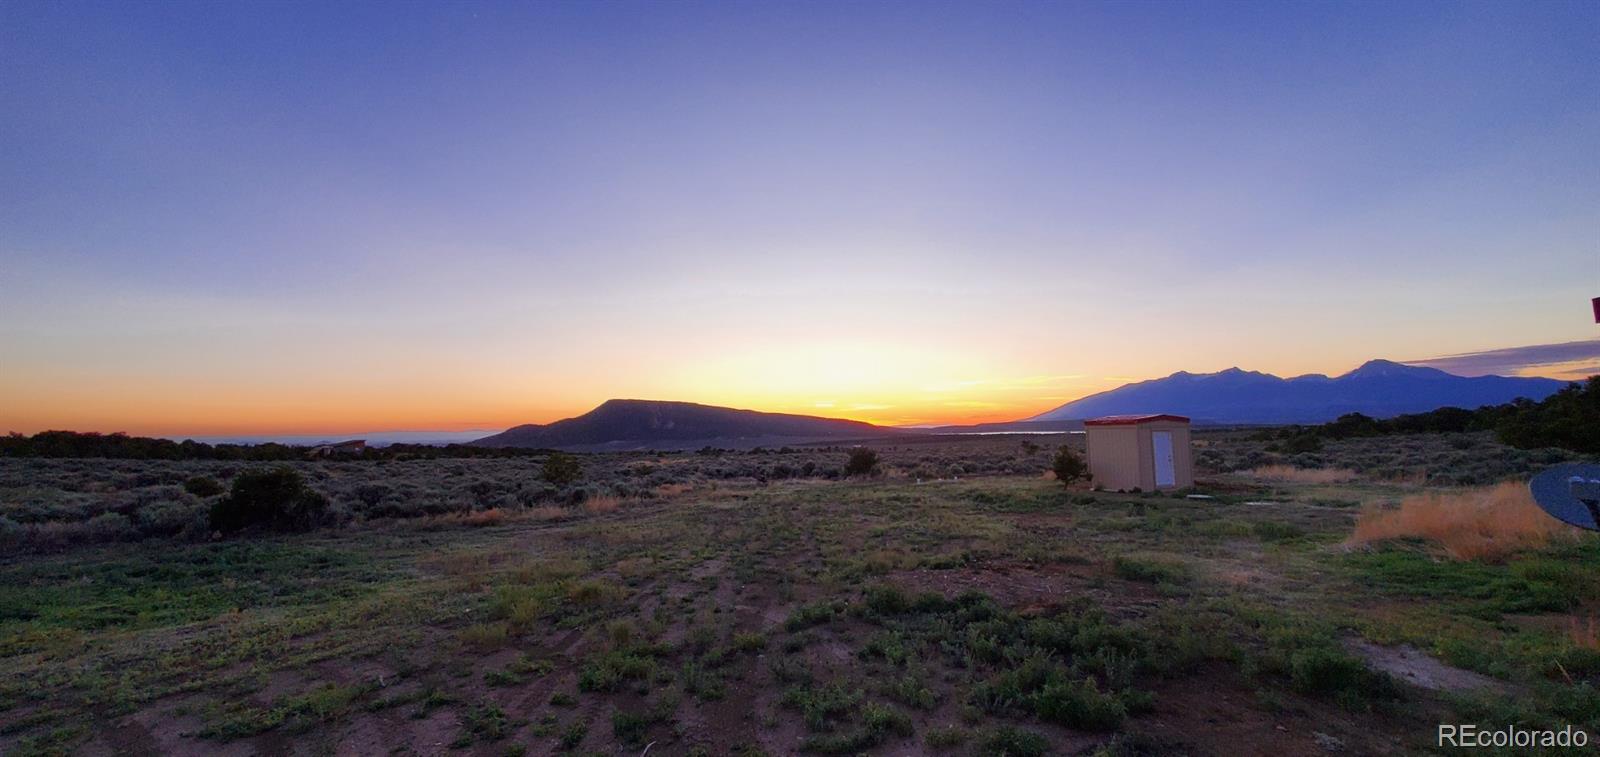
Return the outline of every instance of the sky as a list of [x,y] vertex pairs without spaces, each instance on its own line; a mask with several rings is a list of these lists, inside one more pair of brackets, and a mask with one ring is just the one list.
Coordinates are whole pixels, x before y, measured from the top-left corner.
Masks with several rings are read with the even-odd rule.
[[[0,0],[0,432],[60,428],[170,435],[488,429],[573,416],[613,397],[681,400],[901,424],[1014,420],[1131,380],[1238,366],[1285,375],[1344,372],[1369,359],[1422,360],[1488,354],[1461,369],[1575,377],[1600,362],[1589,298],[1600,294],[1600,11],[1596,3],[1014,3],[1010,2],[146,3]],[[1537,348],[1572,343],[1579,356],[1555,362]]]

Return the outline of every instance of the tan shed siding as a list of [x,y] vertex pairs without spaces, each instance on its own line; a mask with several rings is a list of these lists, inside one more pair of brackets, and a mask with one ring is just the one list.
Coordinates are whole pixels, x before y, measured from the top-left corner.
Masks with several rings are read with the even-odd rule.
[[1193,453],[1191,441],[1191,430],[1189,424],[1176,424],[1173,433],[1175,456],[1175,479],[1177,488],[1188,488],[1194,486],[1193,467]]
[[1118,426],[1086,427],[1086,442],[1090,469],[1094,483],[1109,489],[1130,489],[1141,485],[1140,459],[1145,456],[1139,453],[1139,427],[1131,425]]

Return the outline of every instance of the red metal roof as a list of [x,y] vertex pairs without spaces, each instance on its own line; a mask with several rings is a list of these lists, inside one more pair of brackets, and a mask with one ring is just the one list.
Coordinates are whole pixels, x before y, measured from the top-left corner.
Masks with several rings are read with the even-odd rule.
[[1083,423],[1087,426],[1129,425],[1159,421],[1190,422],[1190,418],[1172,414],[1135,414],[1131,415],[1113,415],[1087,420]]

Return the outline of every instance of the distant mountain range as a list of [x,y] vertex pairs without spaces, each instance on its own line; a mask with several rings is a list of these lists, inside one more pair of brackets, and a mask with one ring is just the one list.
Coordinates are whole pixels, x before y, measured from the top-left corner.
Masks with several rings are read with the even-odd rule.
[[679,449],[706,446],[733,447],[768,446],[818,441],[875,438],[906,432],[858,421],[745,410],[683,402],[613,399],[578,417],[543,424],[522,425],[471,443],[484,446],[566,449],[574,451],[598,451],[640,449]]
[[1385,360],[1373,360],[1337,378],[1316,374],[1287,378],[1236,368],[1208,374],[1174,373],[1168,377],[1130,384],[1076,400],[1027,420],[1032,422],[1078,420],[1107,415],[1163,412],[1189,416],[1197,422],[1227,424],[1321,423],[1356,411],[1379,419],[1451,406],[1469,409],[1508,402],[1520,397],[1541,401],[1567,384],[1556,379],[1493,376],[1461,377],[1433,368],[1410,366]]
[[1171,413],[1187,415],[1199,423],[1226,424],[1321,423],[1353,411],[1380,418],[1450,406],[1470,408],[1507,402],[1519,397],[1540,400],[1560,389],[1566,382],[1546,378],[1462,377],[1434,369],[1375,359],[1339,377],[1310,375],[1288,378],[1234,368],[1211,374],[1176,373],[1164,378],[1130,384],[1071,402],[1041,415],[1020,421],[945,427],[901,429],[848,420],[736,409],[684,402],[612,399],[583,415],[542,425],[529,423],[469,443],[482,446],[565,449],[570,451],[677,450],[707,446],[734,448],[951,434],[1053,432],[1082,429],[1082,420],[1107,415],[1142,413]]

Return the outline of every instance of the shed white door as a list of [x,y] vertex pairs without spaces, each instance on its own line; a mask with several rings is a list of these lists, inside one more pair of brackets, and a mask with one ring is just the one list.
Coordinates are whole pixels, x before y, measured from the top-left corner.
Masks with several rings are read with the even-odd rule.
[[1157,487],[1170,486],[1175,485],[1175,472],[1171,432],[1155,431],[1152,434],[1152,441],[1154,464],[1155,483]]

